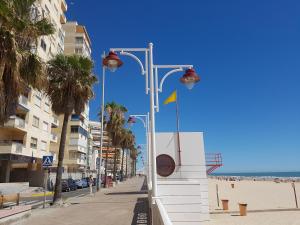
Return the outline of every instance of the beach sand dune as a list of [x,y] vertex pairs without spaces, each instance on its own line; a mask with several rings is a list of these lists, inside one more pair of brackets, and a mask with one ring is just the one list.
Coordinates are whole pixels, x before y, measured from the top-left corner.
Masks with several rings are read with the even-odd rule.
[[[295,197],[291,183],[276,183],[272,181],[251,181],[247,180],[241,181],[222,181],[214,179],[209,179],[209,204],[211,213],[211,221],[206,224],[213,225],[268,225],[300,225],[300,211],[296,211]],[[239,208],[238,203],[247,203],[248,215],[246,216],[239,216]],[[226,214],[222,209],[221,199],[225,199],[229,200],[229,209]],[[298,196],[298,204],[300,207],[300,183],[295,183],[296,189]],[[220,201],[218,206],[217,201],[216,188],[218,184],[219,196]],[[233,189],[230,184],[235,184]]]

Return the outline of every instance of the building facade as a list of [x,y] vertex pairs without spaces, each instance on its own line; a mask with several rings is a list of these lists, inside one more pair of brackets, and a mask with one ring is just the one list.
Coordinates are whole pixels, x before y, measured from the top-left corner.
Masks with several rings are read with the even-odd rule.
[[[31,186],[40,186],[43,182],[42,157],[45,155],[50,155],[50,143],[57,143],[58,137],[53,133],[53,129],[59,126],[59,122],[57,118],[51,111],[51,104],[47,98],[41,93],[29,87],[22,93],[19,99],[18,107],[15,115],[11,117],[9,121],[0,128],[0,182],[29,182]],[[46,17],[54,24],[55,30],[55,34],[40,38],[36,47],[37,54],[42,60],[47,61],[57,54],[63,52],[64,46],[64,32],[61,25],[66,22],[65,18],[65,14],[67,7],[65,0],[37,0],[33,12],[36,17]]]

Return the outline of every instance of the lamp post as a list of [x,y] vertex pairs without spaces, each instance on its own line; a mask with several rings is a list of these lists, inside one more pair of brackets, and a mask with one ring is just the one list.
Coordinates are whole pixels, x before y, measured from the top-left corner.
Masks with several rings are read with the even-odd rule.
[[[103,140],[104,124],[103,119],[104,121],[104,104],[105,86],[105,66],[102,66],[102,94],[101,111],[101,124],[100,149],[100,158],[99,156],[99,152],[98,155],[99,161],[98,165],[97,174],[97,190],[98,192],[101,188],[102,181],[101,176],[102,171],[101,171],[103,156],[102,157],[103,150],[102,152],[103,144]],[[105,52],[103,52],[102,58],[105,59]],[[105,178],[106,180],[106,177]]]
[[149,113],[141,115],[130,115],[129,119],[128,119],[127,123],[131,124],[136,123],[135,119],[136,119],[140,120],[143,124],[145,129],[146,139],[147,158],[147,181],[149,190],[153,189],[152,188],[151,175],[151,163],[150,165],[151,160],[151,156],[149,142],[150,144],[149,137]]
[[[165,80],[170,75],[183,70],[187,69],[186,73],[182,77],[180,81],[185,84],[188,88],[192,88],[194,84],[198,82],[200,79],[193,69],[193,65],[154,65],[153,60],[153,44],[150,42],[147,48],[111,48],[109,53],[103,60],[103,65],[113,72],[123,64],[117,54],[118,51],[121,55],[125,55],[130,57],[137,61],[140,66],[142,75],[145,75],[146,92],[150,97],[150,130],[151,159],[152,191],[153,199],[157,198],[157,184],[156,161],[156,148],[155,125],[155,108],[158,113],[159,108],[158,95],[158,91],[162,92],[162,87]],[[167,72],[160,81],[160,90],[158,84],[158,69],[171,69],[171,71]],[[143,64],[141,60],[133,53],[144,53],[145,57],[145,63]]]

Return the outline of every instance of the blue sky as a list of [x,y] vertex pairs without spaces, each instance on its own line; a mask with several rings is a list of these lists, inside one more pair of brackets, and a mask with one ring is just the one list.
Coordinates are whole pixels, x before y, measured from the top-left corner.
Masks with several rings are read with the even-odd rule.
[[[300,171],[300,141],[300,2],[296,0],[255,0],[249,1],[225,0],[191,0],[181,1],[177,0],[125,1],[69,0],[68,20],[75,20],[86,26],[91,37],[93,56],[96,66],[95,72],[101,77],[101,53],[112,47],[146,47],[148,42],[154,42],[154,64],[193,64],[202,79],[193,90],[189,91],[178,82],[181,74],[168,78],[164,86],[164,92],[160,95],[161,103],[161,111],[156,115],[157,121],[156,126],[158,131],[174,131],[176,127],[175,118],[175,104],[163,106],[162,101],[176,88],[180,99],[180,125],[182,131],[203,131],[205,138],[205,148],[207,152],[222,152],[225,166],[217,172],[262,171]],[[107,74],[106,91],[106,101],[114,100],[125,105],[132,114],[143,114],[149,110],[149,99],[144,93],[144,79],[139,73],[139,66],[131,59],[123,58],[124,66],[117,72]],[[96,97],[91,103],[91,118],[96,120],[101,101],[101,87],[99,83],[96,87]],[[137,123],[133,129],[136,133],[138,143],[145,143],[143,125]]]

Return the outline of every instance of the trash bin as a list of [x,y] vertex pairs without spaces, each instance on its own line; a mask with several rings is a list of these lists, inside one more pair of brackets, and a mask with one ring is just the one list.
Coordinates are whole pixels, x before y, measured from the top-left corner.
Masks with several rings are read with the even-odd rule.
[[234,183],[231,183],[231,187],[234,188]]
[[247,204],[245,203],[239,203],[240,215],[241,216],[246,216],[247,214]]
[[225,199],[220,200],[222,201],[222,204],[223,210],[228,210],[229,209],[228,204],[229,200]]

